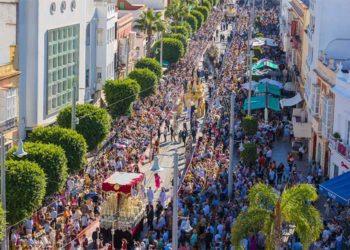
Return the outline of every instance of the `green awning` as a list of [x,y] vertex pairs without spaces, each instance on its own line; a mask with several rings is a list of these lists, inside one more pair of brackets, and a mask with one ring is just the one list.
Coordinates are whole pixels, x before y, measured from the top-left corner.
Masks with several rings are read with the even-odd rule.
[[252,69],[254,70],[261,69],[265,67],[267,67],[275,70],[279,68],[278,65],[278,64],[273,63],[273,61],[267,59],[264,59],[260,60],[256,63],[252,65]]
[[268,96],[268,108],[275,111],[280,111],[280,104],[279,99],[271,96]]
[[[276,111],[280,111],[280,109],[279,98],[276,98],[271,96],[267,96],[267,99],[265,94],[261,96],[255,96],[251,98],[251,110],[263,109],[267,106],[270,109]],[[244,111],[247,111],[248,109],[248,100],[247,98],[244,102]],[[266,98],[268,103],[266,104]]]
[[255,94],[268,93],[273,94],[271,95],[279,96],[281,95],[281,91],[279,87],[275,85],[263,83],[261,83],[255,86]]
[[[252,97],[251,100],[251,109],[254,110],[261,109],[265,108],[266,104],[266,99],[265,94],[264,96],[260,96]],[[244,110],[247,111],[248,109],[248,100],[247,98],[244,102]]]

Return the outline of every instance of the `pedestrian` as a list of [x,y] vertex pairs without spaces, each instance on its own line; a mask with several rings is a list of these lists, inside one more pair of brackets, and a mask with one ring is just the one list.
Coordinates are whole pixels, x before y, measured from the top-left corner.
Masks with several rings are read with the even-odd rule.
[[148,204],[146,207],[147,223],[149,231],[153,231],[153,227],[154,213],[154,209],[152,204]]
[[158,140],[160,140],[161,135],[161,131],[160,126],[157,131]]
[[165,190],[165,189],[166,188],[162,187],[159,197],[160,204],[161,204],[163,208],[165,208],[167,197]]
[[174,142],[172,141],[176,142],[175,132],[173,126],[170,126],[170,132],[171,138],[171,142]]
[[165,127],[163,133],[164,138],[164,142],[167,142],[167,130]]
[[181,136],[182,140],[184,144],[185,147],[186,144],[186,139],[188,135],[188,134],[187,130],[183,130]]
[[152,205],[153,203],[154,195],[153,191],[151,187],[149,187],[149,189],[147,191],[147,197],[148,203]]
[[302,161],[303,159],[303,155],[305,152],[304,146],[303,145],[299,148],[298,152],[299,160]]
[[156,189],[159,189],[160,187],[161,181],[161,177],[157,174],[159,173],[155,173],[154,175],[155,181],[155,185]]

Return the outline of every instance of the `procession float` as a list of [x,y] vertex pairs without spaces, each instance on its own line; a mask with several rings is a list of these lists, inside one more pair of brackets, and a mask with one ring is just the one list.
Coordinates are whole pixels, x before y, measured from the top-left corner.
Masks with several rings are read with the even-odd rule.
[[101,207],[101,212],[100,227],[107,235],[111,235],[113,238],[114,232],[117,236],[124,235],[123,238],[137,237],[142,230],[143,220],[146,209],[146,202],[144,194],[144,173],[139,173],[116,172],[105,180],[102,184],[103,195],[105,196],[105,200]]

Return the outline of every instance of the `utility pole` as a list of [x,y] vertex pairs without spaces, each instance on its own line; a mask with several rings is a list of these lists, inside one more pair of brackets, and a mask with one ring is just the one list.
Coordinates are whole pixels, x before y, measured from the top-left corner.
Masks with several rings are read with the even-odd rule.
[[172,249],[178,249],[178,156],[177,149],[175,149],[174,156],[174,171],[173,190],[173,212],[172,231]]
[[248,35],[248,47],[249,65],[249,81],[248,100],[248,114],[250,117],[251,113],[251,99],[252,89],[251,91],[252,85],[251,87],[252,83],[252,36],[254,25],[255,6],[255,0],[251,0],[253,1],[253,4],[250,17],[250,25]]
[[126,69],[125,74],[126,72],[126,76],[127,78],[129,71],[128,73],[129,61],[129,49],[130,51],[129,46],[129,37],[127,38],[126,47]]
[[230,138],[229,145],[230,149],[229,158],[228,180],[228,191],[229,199],[231,199],[233,190],[233,174],[234,164],[233,160],[234,156],[234,121],[235,113],[234,115],[235,107],[235,94],[232,90],[231,97],[230,117],[230,129],[229,134]]
[[[1,151],[1,197],[2,207],[5,212],[6,210],[6,176],[5,157],[5,152],[6,154],[5,147],[5,138],[3,134],[1,133],[0,137]],[[2,241],[2,245],[1,248],[4,249],[8,249],[7,242],[7,231],[5,228],[5,235]]]
[[160,64],[162,68],[163,66],[163,31],[161,31],[160,38]]
[[72,92],[72,104],[71,121],[71,129],[74,130],[76,129],[76,94],[77,86],[76,88],[77,83],[76,82],[76,77],[74,80]]

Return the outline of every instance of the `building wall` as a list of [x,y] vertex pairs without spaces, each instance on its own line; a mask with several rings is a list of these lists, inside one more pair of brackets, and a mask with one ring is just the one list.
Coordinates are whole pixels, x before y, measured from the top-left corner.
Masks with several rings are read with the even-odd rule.
[[133,5],[138,5],[142,4],[147,6],[149,8],[156,10],[162,10],[166,8],[167,6],[167,0],[128,0],[129,3]]
[[[79,39],[77,44],[79,53],[77,57],[77,78],[79,88],[78,101],[83,103],[84,99],[85,73],[85,25],[85,0],[71,0],[67,1],[49,0],[31,0],[33,1],[20,0],[19,5],[19,65],[22,72],[20,80],[20,119],[24,121],[25,125],[21,129],[22,133],[26,129],[30,129],[39,125],[47,125],[55,121],[57,113],[48,113],[48,103],[47,99],[48,93],[48,89],[47,85],[48,79],[48,34],[49,30],[75,25],[78,27],[77,32]],[[66,4],[64,9],[64,2]]]

